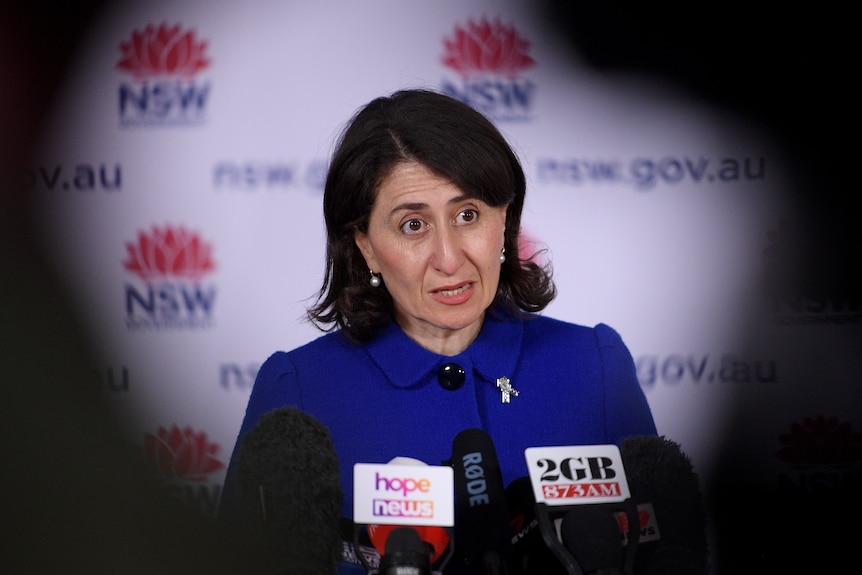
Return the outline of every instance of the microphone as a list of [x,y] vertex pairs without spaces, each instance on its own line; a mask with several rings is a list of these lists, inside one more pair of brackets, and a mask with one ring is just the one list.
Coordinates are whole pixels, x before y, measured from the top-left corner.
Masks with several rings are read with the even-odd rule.
[[705,507],[698,480],[690,461],[673,441],[657,436],[633,436],[624,440],[619,448],[613,445],[530,448],[525,452],[536,502],[536,514],[545,543],[568,575],[705,575],[708,567],[708,550]]
[[[431,564],[437,562],[443,555],[450,540],[449,533],[441,526],[412,526],[408,528],[416,533],[423,545],[424,552],[428,557]],[[380,555],[384,556],[392,534],[397,530],[403,529],[403,526],[389,524],[385,525],[371,524],[367,529],[370,540]]]
[[498,456],[489,433],[477,428],[472,428],[459,432],[453,440],[451,465],[453,466],[454,476],[457,533],[465,534],[460,553],[465,564],[486,575],[499,575],[506,572],[503,562],[510,548],[509,514]]
[[620,525],[614,513],[602,505],[584,505],[568,511],[563,517],[560,528],[560,535],[563,545],[577,560],[583,572],[592,575],[622,575],[625,556],[620,534]]
[[[416,531],[425,548],[426,552],[430,555],[430,563],[435,563],[443,554],[450,540],[449,534],[443,527],[435,525],[416,525],[411,528]],[[369,537],[376,550],[384,557],[388,542],[391,534],[402,526],[390,524],[370,524],[367,529]],[[389,461],[388,465],[409,465],[426,466],[427,464],[417,459],[405,457],[396,457]],[[398,539],[406,541],[407,535],[401,534]]]
[[[682,451],[678,444],[662,436],[631,436],[621,443],[621,454],[629,480],[633,500],[643,504],[650,503],[654,514],[655,525],[650,528],[656,533],[642,533],[635,564],[635,572],[644,575],[704,575],[708,569],[709,549],[706,528],[707,524],[705,505],[698,478],[689,459]],[[642,511],[643,519],[652,519]],[[640,520],[642,530],[644,521]]]
[[402,527],[393,526],[386,539],[384,549],[381,556],[378,571],[380,575],[432,575],[431,564],[428,547],[416,529],[409,527]]
[[536,514],[543,541],[556,558],[564,573],[571,575],[632,575],[640,531],[635,531],[628,537],[628,544],[624,549],[617,516],[621,515],[634,524],[637,520],[637,511],[631,499],[628,483],[619,448],[615,445],[583,445],[577,446],[543,447],[528,448],[525,453],[536,503]]
[[560,562],[544,542],[536,512],[536,502],[529,476],[523,476],[512,481],[505,489],[506,501],[511,514],[509,523],[511,530],[511,547],[506,564],[510,575],[564,575],[566,572]]
[[285,406],[271,411],[261,416],[256,425],[244,435],[236,453],[234,477],[240,520],[249,531],[256,550],[266,556],[270,573],[298,575],[335,573],[343,549],[340,528],[340,510],[343,500],[343,493],[339,478],[339,463],[329,431],[319,420],[293,407]]
[[[441,572],[451,557],[453,548],[449,530],[454,523],[454,513],[452,468],[443,466],[429,466],[415,459],[399,457],[384,465],[361,463],[354,464],[354,540],[359,537],[362,525],[366,525],[370,540],[380,554],[379,569],[374,569],[363,557],[359,557],[368,573],[374,575],[431,575]],[[450,550],[440,562],[439,571],[432,571],[432,563],[442,556],[445,549]]]

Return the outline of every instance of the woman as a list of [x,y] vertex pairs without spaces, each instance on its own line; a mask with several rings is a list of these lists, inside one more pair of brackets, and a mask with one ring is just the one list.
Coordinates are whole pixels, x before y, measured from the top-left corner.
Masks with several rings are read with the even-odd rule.
[[240,439],[266,411],[289,404],[317,417],[331,432],[339,462],[344,496],[343,517],[352,517],[353,463],[384,463],[400,455],[438,466],[450,458],[453,438],[465,428],[482,428],[493,438],[506,485],[527,474],[524,450],[532,446],[620,443],[625,436],[657,433],[650,410],[637,380],[632,357],[616,332],[604,325],[588,328],[536,315],[556,296],[550,272],[520,255],[518,241],[526,186],[524,173],[514,153],[491,121],[458,100],[429,91],[409,90],[373,100],[354,117],[342,135],[331,162],[325,187],[324,210],[327,233],[326,273],[316,305],[309,310],[309,318],[329,334],[290,352],[276,352],[260,369],[240,432]]

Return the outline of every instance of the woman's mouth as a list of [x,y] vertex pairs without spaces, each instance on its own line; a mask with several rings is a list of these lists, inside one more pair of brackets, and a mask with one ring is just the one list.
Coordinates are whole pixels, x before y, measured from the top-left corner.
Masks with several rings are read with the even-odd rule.
[[446,297],[450,297],[458,295],[464,292],[472,286],[472,283],[468,282],[458,287],[449,289],[440,289],[435,292]]

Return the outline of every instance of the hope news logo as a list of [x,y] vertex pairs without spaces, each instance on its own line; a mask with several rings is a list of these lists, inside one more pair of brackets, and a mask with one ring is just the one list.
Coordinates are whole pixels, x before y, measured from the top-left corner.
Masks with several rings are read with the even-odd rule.
[[205,118],[205,110],[211,87],[209,82],[195,78],[210,66],[210,61],[206,54],[207,42],[197,40],[194,29],[185,29],[179,24],[172,26],[163,23],[157,26],[150,24],[144,28],[133,31],[130,39],[120,43],[121,57],[116,65],[117,69],[131,76],[130,80],[121,83],[119,89],[119,117],[121,126],[152,126],[193,125],[202,123]]
[[160,228],[154,225],[149,232],[140,231],[136,241],[126,243],[127,258],[123,263],[124,268],[142,280],[137,284],[127,283],[125,287],[125,301],[126,323],[129,330],[203,328],[210,328],[213,322],[212,315],[216,293],[215,285],[203,283],[203,278],[214,271],[215,265],[212,256],[212,247],[197,234],[182,227],[167,226]]
[[443,64],[459,75],[459,80],[442,79],[442,91],[464,102],[495,120],[523,120],[529,117],[534,97],[535,83],[523,77],[523,71],[537,64],[529,53],[530,42],[521,35],[513,25],[504,25],[499,18],[493,20],[483,17],[478,21],[470,20],[464,25],[456,25],[451,36],[444,39],[444,53],[441,59]]
[[159,427],[155,434],[145,433],[144,440],[144,458],[149,468],[156,477],[164,483],[167,491],[202,511],[212,515],[216,515],[222,486],[206,484],[210,477],[224,468],[225,464],[216,457],[220,449],[219,445],[210,441],[205,432],[194,430],[188,426],[181,428],[175,424],[169,428]]
[[[434,518],[434,504],[432,500],[410,499],[413,492],[428,494],[431,490],[431,481],[426,478],[416,479],[412,478],[386,477],[377,472],[374,479],[375,491],[383,493],[384,498],[374,498],[372,502],[373,515],[377,517]],[[392,498],[399,494],[402,498]]]

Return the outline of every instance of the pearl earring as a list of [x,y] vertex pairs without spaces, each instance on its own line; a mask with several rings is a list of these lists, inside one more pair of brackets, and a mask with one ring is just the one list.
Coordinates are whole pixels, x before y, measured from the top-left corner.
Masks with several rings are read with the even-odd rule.
[[369,270],[371,277],[369,281],[370,285],[375,288],[380,286],[381,282],[379,275],[375,274],[373,271]]
[[500,263],[502,264],[506,261],[505,252],[505,247],[503,247],[502,250],[501,254],[499,257]]

